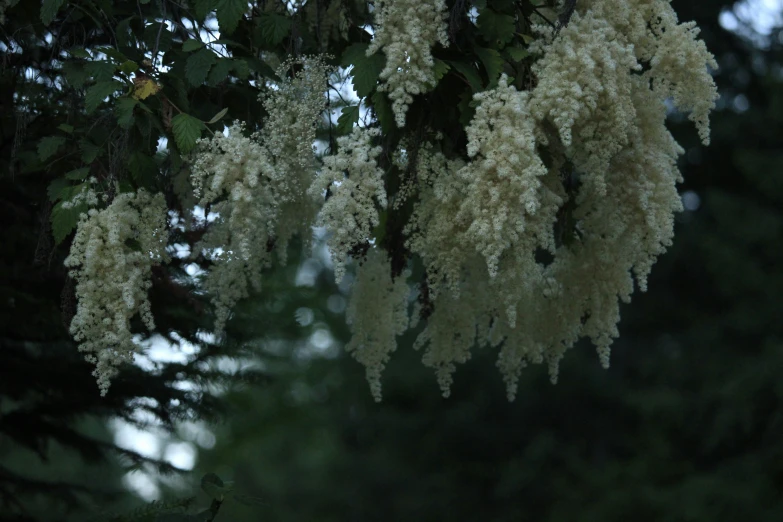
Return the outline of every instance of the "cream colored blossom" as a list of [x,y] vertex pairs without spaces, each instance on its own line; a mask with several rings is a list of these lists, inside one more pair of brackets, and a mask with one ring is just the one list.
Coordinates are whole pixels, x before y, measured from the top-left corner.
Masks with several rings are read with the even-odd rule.
[[318,217],[317,224],[325,227],[330,234],[327,241],[334,265],[335,277],[339,283],[345,272],[345,264],[353,247],[366,242],[372,238],[373,230],[380,222],[377,206],[386,207],[387,201],[383,180],[384,172],[378,165],[377,160],[383,149],[371,143],[380,133],[379,129],[372,129],[356,126],[350,135],[338,138],[338,152],[324,158],[324,166],[310,189],[311,196],[316,199],[322,198],[322,191],[328,188],[331,194],[324,204]]
[[[470,163],[447,160],[430,145],[423,146],[417,172],[420,181],[419,200],[409,228],[409,247],[422,258],[434,288],[434,310],[416,344],[427,347],[425,364],[434,368],[444,394],[448,394],[456,364],[467,361],[474,346],[499,346],[498,366],[513,400],[520,372],[528,363],[546,363],[554,383],[563,354],[584,336],[595,344],[601,364],[608,368],[610,345],[617,336],[621,302],[630,302],[635,283],[643,291],[653,263],[672,241],[674,214],[682,209],[675,185],[681,179],[675,163],[682,151],[665,126],[667,97],[690,113],[705,143],[708,138],[707,114],[714,104],[716,90],[707,68],[715,63],[700,41],[692,24],[679,24],[667,1],[594,0],[581,2],[570,23],[557,34],[542,28],[542,39],[534,47],[542,57],[532,66],[538,82],[529,95],[514,94],[502,81],[498,89],[476,96],[480,103],[468,130]],[[490,273],[482,273],[470,248],[475,247],[487,258]],[[506,166],[513,153],[522,159],[530,175]],[[537,260],[537,251],[553,254],[550,261]],[[517,112],[525,124],[503,116]],[[504,132],[520,138],[517,144],[505,139]],[[540,162],[545,152],[551,165],[545,169]],[[438,291],[442,279],[448,282],[447,289]],[[566,190],[564,179],[576,179]]]
[[366,367],[366,374],[374,400],[381,402],[381,374],[392,352],[396,350],[396,337],[403,334],[407,329],[409,323],[407,310],[409,289],[406,280],[411,274],[407,271],[391,281],[391,265],[386,253],[376,248],[372,248],[368,251],[366,259],[359,265],[346,313],[347,322],[351,326],[352,338],[346,346],[346,352],[353,354],[354,358]]
[[167,208],[162,194],[151,195],[141,188],[137,193],[125,193],[118,195],[108,207],[102,210],[93,209],[81,217],[65,266],[71,269],[70,274],[76,281],[77,309],[70,326],[70,332],[79,344],[79,350],[88,354],[84,358],[97,366],[94,372],[102,395],[106,394],[122,363],[133,362],[133,355],[139,351],[130,328],[130,320],[138,314],[149,331],[155,328],[147,293],[151,285],[152,267],[168,260],[165,248],[167,239],[166,222]]
[[435,84],[434,60],[430,50],[437,42],[445,47],[449,45],[445,22],[447,15],[445,0],[379,0],[374,3],[375,32],[367,52],[368,57],[382,49],[386,57],[386,64],[380,75],[382,82],[378,90],[388,92],[391,100],[396,122],[399,127],[404,127],[408,106],[413,102],[413,96],[426,92]]
[[[321,59],[305,58],[284,62],[276,72],[284,81],[262,98],[267,114],[264,130],[246,137],[243,125],[235,124],[229,129],[228,137],[219,133],[210,140],[202,140],[192,167],[191,181],[201,205],[208,205],[219,217],[210,227],[195,254],[204,251],[213,262],[204,284],[215,305],[215,330],[222,333],[234,304],[248,296],[250,288],[259,291],[261,287],[261,274],[271,263],[273,250],[285,263],[288,241],[299,233],[307,243],[310,239],[312,226],[318,206],[306,193],[314,178],[315,160],[312,144],[315,138],[315,124],[325,105],[324,85],[328,69]],[[293,64],[301,65],[300,71],[291,79],[286,76]]]

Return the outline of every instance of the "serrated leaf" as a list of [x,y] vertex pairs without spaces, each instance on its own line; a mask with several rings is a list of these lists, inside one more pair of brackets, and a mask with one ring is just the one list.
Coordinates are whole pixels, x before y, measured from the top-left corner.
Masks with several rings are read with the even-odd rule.
[[159,168],[155,159],[139,151],[135,151],[128,157],[128,169],[135,183],[140,187],[148,189],[154,189],[156,181],[159,172]]
[[[250,67],[248,61],[244,59],[240,58],[236,58],[231,60],[232,65],[232,69],[238,78],[245,80],[250,76]],[[265,66],[266,65],[264,62],[260,62]],[[273,73],[270,67],[269,71]],[[262,74],[266,75],[263,71]]]
[[273,12],[265,12],[260,15],[258,19],[258,31],[260,35],[260,39],[269,46],[275,46],[282,42],[285,37],[289,34],[291,27],[291,21],[289,17]]
[[47,188],[47,194],[50,202],[54,202],[58,200],[63,189],[69,186],[65,178],[57,178],[51,182]]
[[97,145],[86,139],[80,140],[80,148],[82,151],[81,160],[85,163],[92,163],[98,156],[102,152],[102,148]]
[[436,84],[447,74],[451,67],[444,61],[436,58],[434,62],[434,66],[433,71],[435,79]]
[[143,100],[150,96],[155,94],[161,90],[161,86],[152,79],[147,77],[142,77],[138,74],[134,80],[134,88],[131,97],[137,100]]
[[119,126],[125,129],[131,128],[134,118],[133,111],[138,102],[137,100],[132,97],[123,96],[123,97],[118,98],[115,108]]
[[95,51],[105,54],[110,59],[117,64],[119,64],[125,61],[129,60],[129,58],[116,48],[109,46],[103,46],[99,47],[95,47]]
[[247,8],[247,0],[218,0],[215,8],[221,34],[229,34],[233,32],[242,18]]
[[103,60],[96,61],[90,61],[85,64],[85,71],[97,82],[99,82],[111,80],[114,75],[116,69],[116,65],[109,61]]
[[360,115],[360,108],[358,104],[353,106],[343,107],[337,123],[337,131],[339,135],[346,135],[350,133],[356,123],[358,123]]
[[122,20],[117,26],[115,31],[118,45],[122,47],[135,47],[136,42],[134,33],[130,26],[130,22],[135,17],[129,17]]
[[62,208],[63,202],[58,202],[52,209],[50,220],[51,221],[52,233],[56,244],[60,244],[76,227],[79,221],[80,215],[88,210],[87,206],[83,204],[76,205],[72,208]]
[[215,86],[224,81],[228,75],[233,66],[233,62],[231,59],[219,58],[216,63],[211,69],[207,78],[207,84],[211,86]]
[[79,89],[84,86],[84,85],[89,78],[89,75],[85,69],[84,63],[78,61],[68,60],[62,66],[62,70],[66,80],[72,87]]
[[522,38],[526,45],[527,43],[528,45],[534,41],[535,41],[535,37],[532,36],[527,34],[520,33],[516,33],[517,35],[518,36]]
[[371,98],[375,115],[379,122],[384,133],[389,133],[396,129],[396,124],[394,114],[385,93],[376,91]]
[[208,15],[214,8],[215,0],[195,0],[193,6],[194,12],[199,21],[204,21]]
[[135,72],[140,68],[137,63],[131,60],[127,60],[121,64],[119,68],[122,73],[129,74]]
[[93,113],[97,108],[104,100],[123,86],[121,82],[115,80],[111,80],[97,83],[88,89],[85,96],[85,109],[87,113]]
[[65,138],[61,136],[49,136],[51,137],[46,137],[40,140],[37,148],[39,160],[43,162],[47,160],[56,153],[59,148],[66,142]]
[[530,54],[528,50],[522,47],[515,46],[511,47],[504,48],[504,52],[507,56],[512,62],[518,62],[523,60],[527,58]]
[[210,69],[217,61],[216,55],[209,48],[203,48],[189,56],[186,63],[186,77],[189,83],[194,86],[200,86],[205,82]]
[[60,130],[69,134],[72,134],[74,130],[74,126],[67,124],[61,124],[56,127]]
[[180,113],[172,119],[172,129],[177,146],[182,153],[186,154],[192,150],[196,144],[196,140],[200,138],[202,129],[205,127],[201,121],[194,117],[184,113]]
[[487,73],[490,88],[496,86],[503,69],[503,60],[498,50],[476,47],[474,51],[481,61]]
[[454,69],[460,73],[463,78],[467,81],[470,87],[473,92],[478,92],[483,89],[483,85],[480,76],[474,67],[470,64],[459,61],[447,61]]
[[460,102],[458,106],[460,113],[460,123],[463,127],[467,127],[470,123],[475,113],[475,107],[471,104],[473,93],[465,90],[460,97]]
[[173,39],[172,34],[168,29],[165,24],[155,23],[144,28],[143,40],[148,50],[153,50],[157,44],[157,48],[159,52],[166,52],[170,50],[173,44]]
[[515,21],[513,16],[499,13],[491,9],[488,8],[479,10],[479,15],[477,19],[477,24],[478,32],[485,38],[487,42],[502,47],[512,39],[515,33]]
[[41,6],[40,15],[41,21],[47,26],[53,21],[63,4],[65,0],[44,0]]
[[82,47],[76,47],[72,48],[68,51],[73,57],[85,59],[90,59],[91,55]]
[[70,180],[81,181],[85,180],[89,175],[90,171],[90,167],[84,167],[77,169],[73,170],[65,174],[65,178]]
[[188,39],[183,43],[182,47],[182,51],[188,53],[205,47],[205,44],[199,40],[193,39]]
[[384,68],[386,61],[385,56],[381,52],[377,52],[371,56],[366,56],[366,51],[369,44],[361,43],[350,45],[344,52],[341,61],[342,67],[354,66],[351,72],[353,87],[359,97],[364,97],[369,95],[377,86],[378,77]]
[[208,121],[208,124],[213,124],[215,123],[224,117],[228,111],[227,107],[220,111]]

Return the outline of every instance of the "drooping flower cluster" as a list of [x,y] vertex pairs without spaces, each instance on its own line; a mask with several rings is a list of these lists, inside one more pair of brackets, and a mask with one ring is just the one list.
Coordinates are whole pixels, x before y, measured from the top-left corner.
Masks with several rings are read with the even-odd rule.
[[356,245],[364,243],[372,237],[372,230],[380,223],[377,205],[385,208],[387,201],[383,178],[383,171],[378,165],[377,160],[383,148],[372,145],[372,139],[380,134],[380,129],[369,129],[356,126],[350,135],[338,138],[338,153],[324,158],[324,166],[310,189],[311,196],[315,199],[321,199],[324,188],[331,192],[318,215],[317,225],[326,227],[331,233],[327,241],[333,259],[336,281],[340,281],[345,273],[345,264],[351,249]]
[[[449,159],[425,144],[418,158],[419,201],[409,228],[409,248],[424,259],[434,310],[415,345],[426,348],[423,362],[436,370],[440,386],[447,395],[456,364],[468,360],[473,344],[500,346],[498,365],[513,399],[520,370],[527,364],[547,362],[553,382],[557,377],[559,359],[580,337],[588,337],[596,345],[602,365],[609,367],[609,347],[618,334],[619,301],[629,302],[635,281],[643,291],[654,260],[672,243],[674,214],[682,209],[675,183],[681,181],[675,159],[683,152],[665,127],[667,97],[679,108],[689,112],[705,144],[708,140],[708,113],[718,95],[706,66],[716,66],[692,24],[679,24],[667,0],[593,0],[583,3],[559,34],[541,27],[542,39],[534,48],[542,55],[533,67],[537,83],[530,93],[518,93],[502,79],[496,90],[474,96],[479,105],[468,131],[470,163]],[[483,270],[474,253],[481,253],[490,271]],[[439,288],[441,280],[447,282],[446,293]],[[542,164],[545,151],[549,166]]]
[[407,330],[409,322],[407,309],[409,290],[406,280],[410,273],[406,271],[392,282],[389,260],[385,252],[373,247],[368,253],[365,261],[359,266],[346,313],[347,320],[353,334],[352,339],[344,348],[366,367],[366,374],[374,399],[379,402],[381,398],[381,374],[392,352],[396,350],[396,336],[401,335]]
[[[315,138],[315,124],[325,105],[323,89],[327,68],[320,59],[307,58],[283,63],[276,73],[284,80],[263,99],[268,116],[263,131],[246,138],[243,126],[236,124],[231,127],[227,136],[219,134],[210,140],[204,140],[192,166],[191,179],[201,205],[207,206],[220,217],[210,227],[199,248],[214,262],[204,283],[215,305],[216,331],[222,332],[236,302],[247,296],[249,287],[260,290],[262,272],[271,262],[272,250],[284,263],[288,242],[294,234],[301,233],[306,241],[310,239],[310,228],[317,212],[317,204],[306,195],[313,178],[315,161],[312,145]],[[302,65],[301,70],[291,79],[285,75],[294,63]]]
[[228,137],[221,134],[201,144],[201,149],[191,169],[192,182],[201,204],[220,216],[211,224],[200,245],[201,250],[210,258],[213,264],[204,282],[205,288],[211,296],[215,310],[215,330],[222,331],[235,303],[248,295],[248,287],[260,289],[261,271],[269,265],[271,255],[267,247],[273,236],[279,212],[279,203],[276,198],[273,185],[281,182],[284,173],[277,171],[268,154],[255,137],[248,138],[243,135],[243,126],[236,124],[229,128]]
[[79,344],[79,350],[87,353],[84,359],[96,365],[95,374],[102,395],[106,394],[120,364],[133,361],[133,356],[138,350],[130,330],[130,320],[138,314],[149,331],[155,328],[147,293],[151,283],[152,267],[168,260],[165,250],[167,239],[166,223],[167,209],[162,194],[151,195],[142,189],[135,193],[119,194],[108,207],[101,210],[91,209],[88,214],[82,214],[65,266],[70,268],[70,274],[76,281],[77,309],[70,326],[70,333]]
[[435,83],[434,60],[430,50],[437,42],[445,47],[449,45],[445,21],[447,14],[445,0],[380,0],[375,3],[375,32],[367,52],[368,57],[382,48],[386,58],[386,65],[380,74],[381,84],[378,89],[389,93],[397,125],[402,128],[405,124],[408,107],[412,102],[414,96],[427,91]]

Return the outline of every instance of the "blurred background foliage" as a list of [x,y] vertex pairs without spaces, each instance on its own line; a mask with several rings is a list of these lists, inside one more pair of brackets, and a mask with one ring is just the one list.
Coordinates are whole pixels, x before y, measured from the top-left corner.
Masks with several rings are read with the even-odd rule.
[[[111,506],[128,509],[143,502],[123,490],[122,475],[135,466],[153,474],[167,470],[161,459],[145,459],[116,447],[104,420],[111,414],[132,419],[143,404],[168,435],[187,439],[177,427],[187,420],[207,419],[214,441],[199,446],[193,471],[160,492],[164,500],[196,494],[200,477],[211,471],[263,505],[225,501],[215,521],[465,521],[608,522],[726,521],[777,522],[783,520],[783,223],[783,37],[778,23],[760,35],[750,23],[769,1],[674,0],[680,20],[695,20],[721,67],[715,75],[723,96],[712,120],[712,145],[705,149],[683,119],[673,114],[670,128],[686,150],[681,166],[686,181],[681,188],[688,210],[679,216],[674,247],[655,265],[647,292],[622,309],[621,338],[614,344],[611,369],[603,371],[589,345],[572,350],[562,362],[559,384],[552,387],[543,367],[523,372],[516,401],[509,404],[491,352],[479,352],[457,371],[451,398],[442,399],[434,377],[410,347],[416,332],[402,340],[384,375],[384,402],[373,403],[360,365],[339,349],[349,338],[344,322],[345,288],[337,287],[323,255],[269,273],[262,295],[243,303],[229,326],[229,344],[205,349],[198,357],[246,356],[232,367],[264,377],[221,388],[222,422],[217,418],[217,397],[177,389],[184,365],[154,374],[130,371],[112,390],[114,403],[99,399],[87,366],[69,344],[62,345],[66,330],[51,331],[60,312],[46,307],[57,300],[62,279],[42,279],[21,253],[36,250],[36,215],[18,202],[43,186],[3,181],[2,196],[2,358],[0,362],[0,520],[81,520]],[[172,303],[166,325],[190,318]],[[217,364],[187,365],[187,371],[209,373]],[[59,506],[75,494],[71,515]],[[178,328],[195,338],[195,324]],[[40,432],[54,443],[37,444]],[[9,298],[27,300],[11,308]],[[142,468],[147,461],[165,469]],[[155,397],[154,403],[133,399]],[[203,507],[211,501],[200,493]]]

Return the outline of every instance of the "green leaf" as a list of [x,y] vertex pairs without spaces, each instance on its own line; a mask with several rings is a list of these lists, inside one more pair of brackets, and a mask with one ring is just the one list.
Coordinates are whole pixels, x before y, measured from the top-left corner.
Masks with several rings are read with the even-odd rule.
[[494,49],[490,49],[477,47],[474,50],[476,54],[482,62],[487,73],[490,88],[496,86],[503,69],[503,60],[498,51]]
[[99,146],[86,139],[80,140],[80,148],[82,152],[81,158],[83,162],[88,164],[93,162],[100,154],[102,152],[102,148]]
[[[245,80],[250,76],[250,67],[248,61],[244,59],[240,58],[236,58],[231,60],[232,66],[232,70],[234,71],[238,78]],[[269,67],[269,70],[273,76],[274,72]],[[266,65],[263,61],[261,64]]]
[[275,46],[282,42],[285,37],[289,34],[291,27],[291,21],[289,17],[275,12],[265,12],[260,15],[258,19],[258,25],[257,34],[260,34],[260,40],[270,46]]
[[135,151],[128,157],[128,169],[135,183],[140,187],[148,189],[154,189],[159,172],[159,168],[155,159],[139,151]]
[[182,153],[186,154],[192,150],[196,145],[196,141],[201,135],[201,131],[204,127],[203,123],[198,119],[185,113],[180,113],[172,119],[172,129],[177,146]]
[[129,58],[115,47],[107,46],[100,47],[96,47],[95,50],[96,51],[104,54],[114,62],[118,64],[123,62],[129,60]]
[[95,111],[100,104],[107,98],[123,86],[121,82],[115,80],[111,80],[97,83],[88,89],[85,96],[85,109],[87,113],[91,113]]
[[459,61],[448,61],[448,63],[466,79],[471,89],[474,93],[483,90],[483,83],[478,73],[473,65]]
[[442,60],[435,58],[434,62],[434,66],[433,70],[436,84],[446,75],[451,68],[449,64]]
[[138,102],[134,97],[123,96],[118,99],[115,108],[115,112],[117,116],[119,126],[125,129],[129,129],[132,125],[134,120],[133,111]]
[[144,28],[143,40],[148,50],[153,50],[157,44],[157,48],[159,52],[166,52],[170,50],[173,44],[173,35],[168,29],[165,24],[155,23]]
[[116,65],[110,61],[101,60],[97,61],[91,61],[86,63],[85,68],[86,72],[97,82],[99,82],[111,80],[114,75],[116,69]]
[[89,175],[90,171],[90,167],[84,167],[77,169],[73,170],[65,174],[66,179],[78,181],[82,181],[86,179]]
[[379,75],[384,68],[386,60],[382,53],[378,52],[369,57],[365,56],[369,44],[361,43],[357,43],[348,47],[344,52],[341,61],[342,67],[354,66],[351,72],[353,87],[359,97],[363,97],[367,96],[376,88]]
[[343,107],[337,123],[337,132],[341,135],[346,135],[352,132],[353,127],[359,121],[360,113],[360,107],[358,104],[353,106]]
[[81,214],[87,212],[88,208],[85,204],[79,204],[72,208],[62,208],[63,202],[59,202],[52,208],[51,217],[52,234],[56,244],[60,244],[77,226]]
[[204,21],[209,13],[214,9],[215,0],[195,0],[193,6],[194,12],[196,16],[199,21]]
[[135,35],[130,26],[130,23],[134,17],[132,16],[124,19],[118,24],[115,31],[118,45],[122,47],[135,47],[136,43]]
[[518,62],[523,60],[530,56],[530,54],[528,50],[522,47],[516,46],[511,47],[504,48],[504,52],[510,61],[514,62]]
[[467,127],[470,123],[475,113],[475,108],[472,104],[473,93],[466,90],[460,97],[460,102],[458,106],[460,113],[460,123],[463,127]]
[[371,98],[375,115],[381,126],[382,131],[386,134],[393,132],[396,128],[395,118],[391,106],[385,93],[376,91]]
[[82,47],[76,47],[72,48],[68,51],[73,57],[85,59],[91,59],[91,55]]
[[51,137],[46,137],[40,140],[37,148],[40,161],[44,162],[56,153],[59,148],[66,142],[65,138],[61,136],[49,136]]
[[139,67],[137,63],[131,60],[127,60],[120,65],[120,71],[126,74],[128,74],[138,71]]
[[57,14],[60,9],[64,3],[64,0],[44,0],[41,6],[40,15],[41,21],[47,26],[53,21]]
[[194,86],[200,86],[205,82],[210,69],[217,61],[216,55],[209,48],[204,48],[188,57],[186,64],[186,77],[189,83]]
[[74,130],[74,126],[67,124],[61,124],[56,127],[60,130],[69,134],[72,134]]
[[57,201],[60,197],[60,195],[65,188],[69,186],[65,178],[57,178],[49,184],[47,190],[47,194],[50,201],[53,202]]
[[227,107],[220,111],[211,119],[206,123],[210,124],[214,124],[215,123],[224,117],[228,111]]
[[215,86],[224,81],[227,77],[234,64],[233,65],[233,60],[224,58],[219,58],[216,63],[211,69],[207,78],[207,84],[211,86]]
[[71,86],[77,89],[82,88],[90,76],[85,69],[85,64],[79,61],[69,60],[62,65],[62,70],[66,80]]
[[216,7],[216,12],[220,31],[223,35],[232,33],[236,28],[239,22],[242,18],[247,8],[247,0],[218,0]]
[[191,52],[205,47],[205,44],[199,40],[193,39],[188,39],[183,43],[182,48],[182,52]]
[[513,37],[515,33],[515,22],[514,17],[504,14],[497,13],[497,12],[489,8],[480,10],[477,22],[478,32],[485,38],[487,42],[502,47],[508,43]]

